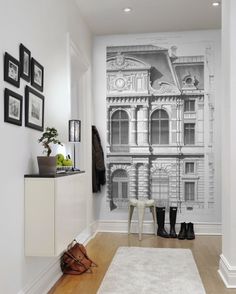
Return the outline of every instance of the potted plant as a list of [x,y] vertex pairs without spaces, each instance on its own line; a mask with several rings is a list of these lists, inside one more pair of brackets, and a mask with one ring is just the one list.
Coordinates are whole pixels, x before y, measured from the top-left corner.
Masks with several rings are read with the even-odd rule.
[[57,161],[56,156],[50,156],[52,151],[51,146],[51,144],[57,144],[62,146],[62,143],[57,139],[58,135],[58,133],[56,129],[52,127],[52,128],[47,127],[45,131],[39,139],[38,142],[42,144],[45,149],[43,152],[47,154],[46,156],[37,156],[39,171],[40,174],[55,174],[56,172]]

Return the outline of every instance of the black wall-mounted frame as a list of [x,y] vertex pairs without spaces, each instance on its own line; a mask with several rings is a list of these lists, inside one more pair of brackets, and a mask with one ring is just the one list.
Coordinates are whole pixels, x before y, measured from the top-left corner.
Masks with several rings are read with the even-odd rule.
[[22,124],[22,111],[23,97],[20,95],[6,88],[5,87],[4,96],[4,122],[6,122],[17,125],[21,126]]
[[31,73],[31,54],[30,50],[29,50],[22,44],[20,44],[20,76],[25,80],[28,82],[30,81]]
[[25,126],[39,131],[43,131],[44,127],[44,96],[28,86],[26,86],[25,91]]
[[6,52],[5,51],[4,60],[4,81],[5,81],[19,88],[20,84],[20,65],[19,61]]
[[38,62],[33,58],[31,58],[31,85],[34,87],[38,90],[42,92],[43,92],[44,82],[44,67]]

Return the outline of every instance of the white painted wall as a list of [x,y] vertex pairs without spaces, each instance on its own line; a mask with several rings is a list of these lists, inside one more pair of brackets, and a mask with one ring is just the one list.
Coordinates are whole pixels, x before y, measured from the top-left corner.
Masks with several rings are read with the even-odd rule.
[[232,288],[236,288],[236,249],[236,216],[235,212],[236,202],[236,184],[235,177],[236,155],[236,134],[235,130],[236,120],[235,112],[236,102],[235,96],[236,90],[236,70],[235,66],[236,58],[236,41],[235,37],[236,29],[236,2],[232,0],[222,2],[222,84],[222,105],[221,103],[222,111],[222,174],[222,229],[223,233],[222,240],[222,253],[220,257],[219,272],[226,286]]
[[57,128],[61,139],[65,144],[67,152],[71,152],[71,145],[67,143],[68,139],[68,121],[71,117],[70,88],[67,48],[67,31],[89,63],[87,74],[87,81],[85,86],[87,90],[85,111],[86,123],[85,130],[87,134],[84,144],[87,146],[86,161],[85,167],[87,176],[85,182],[87,189],[87,226],[93,222],[91,183],[91,152],[89,152],[91,144],[90,128],[91,124],[90,90],[91,86],[90,80],[91,76],[91,35],[86,25],[80,17],[77,7],[72,0],[43,0],[39,1],[31,0],[12,0],[10,1],[0,1],[0,51],[2,58],[0,58],[0,85],[1,101],[0,122],[1,150],[0,199],[0,261],[0,270],[1,274],[0,283],[0,292],[8,294],[25,293],[36,279],[56,260],[52,258],[30,258],[24,256],[24,174],[37,171],[36,156],[41,154],[42,150],[37,141],[41,133],[35,130],[4,123],[4,105],[3,92],[5,87],[23,95],[26,82],[21,79],[21,87],[18,89],[3,81],[3,55],[5,51],[19,59],[19,44],[23,43],[31,52],[32,56],[44,66],[45,72],[44,90],[45,100],[45,126],[53,126]]
[[[215,123],[214,127],[216,131],[214,140],[215,140],[214,146],[216,180],[216,208],[214,215],[205,217],[211,223],[217,224],[221,222],[221,204],[220,189],[221,185],[220,174],[220,124],[220,65],[220,31],[191,31],[189,32],[165,33],[159,33],[132,35],[127,35],[99,36],[94,39],[93,56],[93,62],[94,68],[93,72],[94,88],[93,87],[94,105],[94,123],[99,130],[103,146],[105,152],[106,140],[106,46],[113,46],[134,45],[145,44],[151,44],[162,47],[167,48],[175,44],[178,47],[177,52],[177,56],[190,55],[205,55],[207,46],[211,46],[213,50],[211,67],[215,75]],[[117,222],[121,224],[118,227],[126,230],[126,226],[122,225],[122,221],[126,221],[128,216],[127,208],[123,210],[119,209],[110,211],[106,198],[106,187],[103,187],[102,192],[96,196],[96,216],[100,221],[104,221],[103,225],[109,227],[108,230],[112,230],[112,222],[115,227]],[[110,222],[110,226],[106,225]]]

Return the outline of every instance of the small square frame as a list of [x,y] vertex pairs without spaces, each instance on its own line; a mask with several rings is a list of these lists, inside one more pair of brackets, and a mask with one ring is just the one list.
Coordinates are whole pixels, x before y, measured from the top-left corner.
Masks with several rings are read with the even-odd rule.
[[20,95],[12,91],[7,88],[5,88],[4,95],[4,122],[6,122],[20,126],[22,125],[22,111],[23,97]]
[[4,60],[4,81],[5,81],[19,88],[20,84],[20,65],[19,61],[6,52],[5,51]]

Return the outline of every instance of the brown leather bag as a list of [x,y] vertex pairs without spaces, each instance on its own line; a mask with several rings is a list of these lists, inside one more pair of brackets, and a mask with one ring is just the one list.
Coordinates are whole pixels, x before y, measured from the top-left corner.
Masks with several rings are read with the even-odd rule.
[[75,240],[74,239],[72,243],[68,245],[67,249],[63,254],[61,257],[61,269],[64,274],[72,274],[77,275],[81,274],[85,272],[92,272],[91,266],[97,266],[88,256],[86,250],[86,248]]

